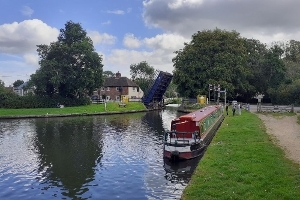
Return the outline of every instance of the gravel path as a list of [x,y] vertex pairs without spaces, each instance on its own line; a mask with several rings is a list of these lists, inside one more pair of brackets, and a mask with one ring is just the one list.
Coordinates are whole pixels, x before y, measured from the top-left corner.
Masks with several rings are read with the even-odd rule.
[[297,122],[297,116],[287,116],[275,117],[269,114],[267,115],[261,114],[257,114],[259,118],[263,121],[267,129],[267,133],[276,138],[279,145],[285,152],[287,157],[292,160],[300,164],[300,126]]

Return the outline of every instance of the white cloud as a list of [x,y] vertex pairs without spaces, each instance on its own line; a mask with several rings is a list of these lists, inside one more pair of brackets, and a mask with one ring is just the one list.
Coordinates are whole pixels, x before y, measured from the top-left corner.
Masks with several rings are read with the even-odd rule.
[[139,48],[142,44],[142,42],[132,34],[126,34],[123,40],[123,43],[125,47],[130,48]]
[[175,33],[186,37],[190,37],[198,31],[207,30],[211,30],[218,28],[230,31],[235,30],[243,36],[251,38],[256,37],[255,39],[267,39],[264,42],[279,40],[287,40],[291,39],[300,40],[300,35],[295,33],[300,33],[300,13],[298,9],[300,6],[300,0],[294,0],[285,1],[279,0],[267,0],[263,1],[259,0],[246,1],[236,0],[171,0],[167,1],[155,0],[147,0],[143,2],[144,8],[143,18],[145,23],[150,27],[154,27],[159,28],[167,32]]
[[110,35],[106,33],[102,33],[101,35],[98,31],[88,31],[88,36],[92,39],[94,44],[107,44],[111,45],[115,43],[117,39],[115,36]]
[[32,54],[27,54],[23,55],[23,57],[25,61],[25,63],[31,66],[35,66],[37,68],[39,67],[39,63],[37,62],[39,62],[39,58],[37,54],[36,54],[30,53]]
[[139,63],[145,61],[156,69],[172,73],[173,69],[172,59],[177,55],[173,52],[180,49],[184,47],[184,42],[188,42],[189,40],[179,35],[173,34],[163,34],[150,38],[145,38],[139,40],[135,38],[133,34],[127,34],[124,39],[129,47],[134,47],[133,43],[137,42],[135,47],[143,47],[143,45],[147,46],[150,50],[149,51],[143,50],[142,51],[123,49],[115,49],[110,52],[104,56],[103,65],[104,63],[104,70],[109,70],[113,72],[121,71],[123,77],[124,76],[130,77],[130,65]]
[[175,0],[171,1],[169,4],[168,2],[168,7],[172,9],[176,9],[182,7],[182,6],[186,6],[190,7],[197,6],[202,4],[204,0]]
[[100,24],[104,25],[108,25],[111,24],[111,21],[109,20]]
[[184,42],[190,41],[182,36],[174,34],[161,34],[151,38],[146,38],[144,39],[144,43],[149,47],[155,49],[162,49],[169,50],[173,51],[178,50],[183,47]]
[[105,56],[105,58],[103,61],[104,66],[104,70],[108,70],[114,72],[120,71],[122,74],[122,76],[126,76],[130,79],[130,65],[139,63],[143,61],[146,61],[149,65],[154,67],[154,68],[162,71],[166,71],[172,73],[173,69],[173,66],[172,59],[175,55],[173,53],[160,50],[152,51],[153,52],[141,51],[121,49],[116,49],[111,52],[111,54]]
[[36,45],[43,44],[49,44],[57,39],[58,33],[59,35],[59,30],[55,28],[49,26],[40,20],[36,19],[31,20],[26,20],[19,23],[14,21],[12,24],[6,24],[0,25],[0,53],[11,54],[21,54],[25,53],[36,52]]
[[33,10],[28,6],[23,6],[22,10],[21,11],[24,16],[31,17],[31,16],[34,12],[34,10]]
[[126,13],[122,10],[111,10],[113,11],[109,10],[108,9],[107,13],[112,14],[122,15]]
[[5,86],[7,86],[12,85],[14,81],[19,80],[17,79],[25,81],[29,80],[31,74],[35,72],[36,69],[35,68],[31,66],[26,64],[23,60],[18,61],[14,60],[7,60],[5,61],[0,61],[0,69],[1,73],[0,78],[3,82],[4,80]]

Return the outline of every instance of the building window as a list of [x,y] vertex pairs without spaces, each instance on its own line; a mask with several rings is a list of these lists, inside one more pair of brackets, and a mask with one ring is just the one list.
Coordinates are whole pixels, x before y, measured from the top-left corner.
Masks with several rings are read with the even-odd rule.
[[106,91],[110,91],[110,88],[108,87],[107,86]]
[[120,101],[120,96],[116,96],[116,101]]
[[106,89],[103,87],[101,87],[101,91],[104,91]]
[[110,100],[110,96],[106,96],[106,100],[109,101]]
[[118,87],[115,88],[117,89],[115,90],[120,91],[120,88]]

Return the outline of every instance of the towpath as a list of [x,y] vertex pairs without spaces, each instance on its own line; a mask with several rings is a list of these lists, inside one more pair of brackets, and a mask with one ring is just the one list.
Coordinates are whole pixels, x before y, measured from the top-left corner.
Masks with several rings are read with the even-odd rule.
[[278,144],[285,152],[286,156],[290,159],[300,164],[300,126],[297,122],[297,116],[273,116],[270,114],[264,115],[266,114],[260,114],[256,113],[258,116],[264,123],[266,127],[267,131],[268,134],[275,137]]

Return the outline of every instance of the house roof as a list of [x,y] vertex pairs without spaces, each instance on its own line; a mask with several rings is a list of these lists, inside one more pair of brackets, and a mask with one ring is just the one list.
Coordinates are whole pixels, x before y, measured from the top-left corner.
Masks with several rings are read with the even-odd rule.
[[28,82],[24,82],[24,83],[14,89],[22,90],[23,88],[23,87],[27,86]]
[[138,87],[138,85],[126,77],[118,77],[120,78],[114,77],[109,77],[105,79],[104,82],[103,86],[106,87]]

